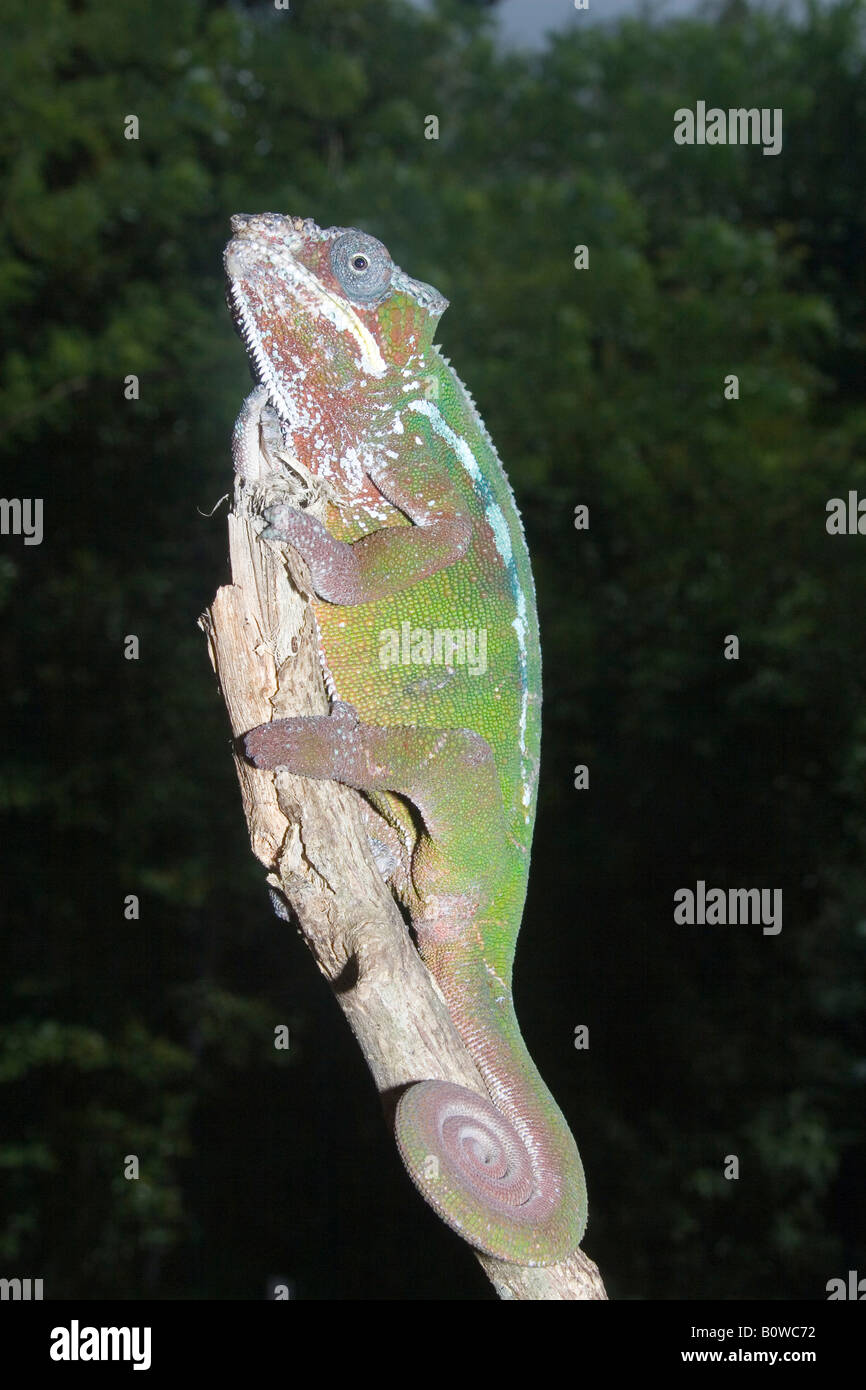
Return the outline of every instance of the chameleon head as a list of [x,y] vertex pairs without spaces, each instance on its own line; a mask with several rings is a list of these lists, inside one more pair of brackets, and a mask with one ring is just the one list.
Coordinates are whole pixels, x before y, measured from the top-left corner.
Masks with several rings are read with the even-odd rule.
[[[446,300],[432,287],[409,277],[395,265],[383,244],[362,231],[337,227],[322,229],[310,220],[265,213],[232,217],[233,236],[224,253],[229,306],[260,379],[292,437],[295,450],[312,472],[328,473],[339,479],[341,460],[360,460],[372,446],[371,423],[380,418],[384,433],[409,384],[421,371]],[[358,479],[344,479],[356,488]]]

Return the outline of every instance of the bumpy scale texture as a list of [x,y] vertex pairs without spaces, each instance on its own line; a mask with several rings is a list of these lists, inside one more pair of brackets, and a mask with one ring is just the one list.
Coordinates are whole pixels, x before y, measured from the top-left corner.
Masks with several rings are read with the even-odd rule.
[[235,466],[244,473],[268,412],[278,417],[281,448],[298,476],[314,482],[325,518],[290,504],[272,507],[264,537],[291,544],[308,563],[332,712],[325,717],[279,720],[249,732],[246,753],[260,767],[286,766],[299,775],[339,780],[364,792],[382,829],[371,833],[380,863],[410,914],[419,949],[488,1088],[490,1102],[456,1085],[424,1080],[408,1088],[397,1107],[396,1138],[407,1170],[427,1200],[468,1242],[494,1256],[529,1265],[552,1264],[577,1247],[585,1229],[587,1205],[582,1166],[572,1135],[525,1049],[512,1004],[512,966],[525,896],[535,809],[540,737],[540,653],[532,572],[518,512],[500,461],[470,396],[432,338],[447,303],[435,289],[403,274],[380,241],[353,229],[321,229],[309,220],[264,214],[236,217],[225,258],[230,306],[261,385],[244,406],[235,434]]

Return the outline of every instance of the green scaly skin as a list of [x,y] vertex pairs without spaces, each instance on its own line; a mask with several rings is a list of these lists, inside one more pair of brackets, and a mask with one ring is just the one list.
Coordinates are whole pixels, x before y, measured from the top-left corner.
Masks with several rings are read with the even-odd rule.
[[[583,1170],[572,1135],[525,1049],[512,1003],[512,965],[525,897],[536,800],[540,733],[540,654],[532,573],[519,517],[504,471],[470,396],[431,340],[446,302],[436,291],[399,271],[380,242],[352,229],[321,229],[308,220],[266,214],[235,218],[225,257],[231,307],[261,385],[246,401],[235,431],[235,465],[251,473],[260,428],[277,421],[281,450],[323,511],[285,504],[269,509],[265,537],[292,545],[308,563],[332,714],[276,721],[249,732],[245,752],[258,767],[285,766],[298,775],[337,780],[366,793],[371,837],[381,868],[408,909],[422,958],[439,984],[457,1028],[479,1068],[493,1102],[448,1083],[423,1080],[407,1088],[396,1111],[396,1137],[407,1170],[428,1201],[469,1243],[490,1254],[528,1266],[554,1263],[579,1246],[587,1213]],[[438,628],[475,636],[471,662],[447,646],[434,663],[428,647]]]

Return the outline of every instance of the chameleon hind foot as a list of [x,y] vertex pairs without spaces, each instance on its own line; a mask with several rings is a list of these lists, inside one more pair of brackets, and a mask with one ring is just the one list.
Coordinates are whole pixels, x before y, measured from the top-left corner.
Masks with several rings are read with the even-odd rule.
[[[242,742],[247,757],[259,768],[284,767],[296,775],[339,781],[368,793],[393,792],[413,802],[424,821],[411,857],[410,882],[402,895],[410,908],[421,956],[440,985],[450,1012],[498,1104],[472,1090],[439,1080],[420,1080],[405,1089],[395,1112],[395,1138],[408,1175],[431,1206],[466,1239],[491,1255],[529,1265],[552,1264],[578,1245],[585,1221],[585,1199],[564,1205],[556,1174],[565,1155],[583,1178],[577,1153],[555,1110],[542,1127],[534,1083],[513,1069],[516,1056],[531,1070],[514,1016],[509,982],[486,959],[478,964],[476,943],[482,914],[498,901],[508,869],[503,860],[502,802],[492,756],[485,740],[468,730],[379,727],[363,723],[352,706],[336,701],[331,715],[279,719],[251,730]],[[531,1131],[517,1114],[533,1117],[543,1140],[530,1144]],[[472,1022],[492,1017],[492,1029]]]
[[420,945],[450,938],[465,932],[493,897],[506,869],[503,847],[506,841],[501,795],[492,754],[485,740],[468,729],[442,730],[413,727],[380,727],[361,722],[352,706],[337,702],[331,715],[284,718],[254,728],[243,739],[244,754],[259,768],[284,767],[296,775],[341,782],[365,793],[390,792],[407,798],[419,811],[424,825],[412,852],[409,905]]

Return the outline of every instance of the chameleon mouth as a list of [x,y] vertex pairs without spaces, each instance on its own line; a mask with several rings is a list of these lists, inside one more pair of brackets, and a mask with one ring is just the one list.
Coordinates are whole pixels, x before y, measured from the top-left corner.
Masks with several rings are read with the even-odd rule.
[[[294,254],[308,240],[330,241],[340,229],[321,230],[313,221],[268,214],[237,214],[230,219],[234,234],[223,253],[228,285],[227,304],[261,383],[267,388],[273,404],[283,420],[289,420],[291,408],[269,359],[273,352],[262,344],[261,305],[277,292],[281,301],[294,300],[303,314],[326,320],[340,333],[349,334],[356,345],[359,367],[367,376],[382,377],[388,369],[378,342],[353,304],[333,292]],[[254,312],[247,286],[252,286],[259,301],[259,315]]]
[[231,215],[230,222],[233,235],[225,249],[223,260],[226,276],[226,301],[235,327],[244,344],[253,373],[268,392],[269,401],[282,421],[289,424],[292,414],[290,402],[283,389],[280,378],[263,343],[261,330],[246,286],[262,274],[262,247],[278,237],[282,261],[297,266],[293,253],[293,243],[305,235],[320,234],[320,230],[311,220],[271,213]]
[[264,348],[254,314],[251,308],[241,280],[233,275],[229,264],[230,242],[225,259],[227,275],[226,299],[234,325],[243,342],[258,381],[266,388],[270,402],[282,421],[288,423],[291,414],[288,400],[282,390],[279,378]]

